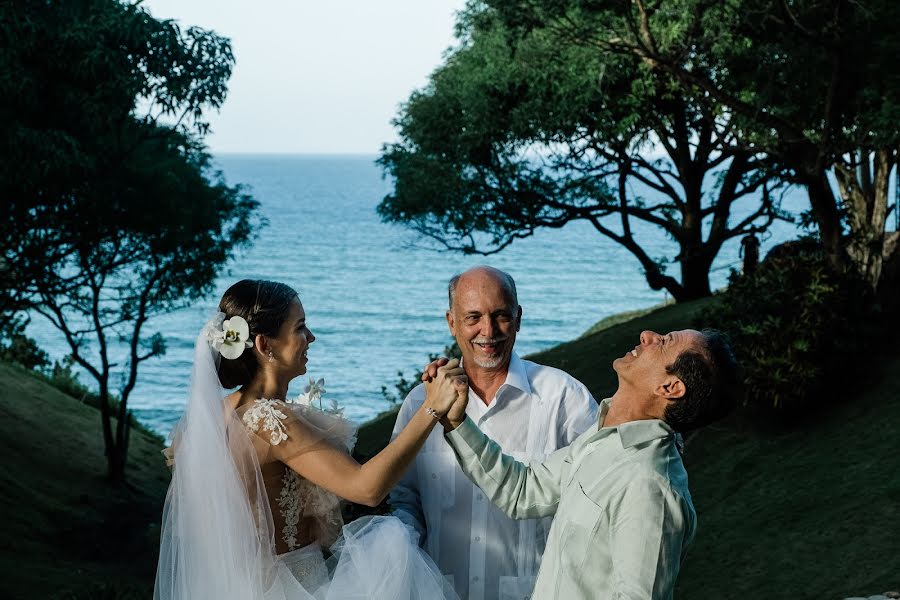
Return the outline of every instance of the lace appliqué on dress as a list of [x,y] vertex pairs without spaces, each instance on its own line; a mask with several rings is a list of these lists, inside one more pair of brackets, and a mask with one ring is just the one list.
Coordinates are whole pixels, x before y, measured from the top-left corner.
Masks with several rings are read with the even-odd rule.
[[277,400],[263,399],[257,399],[254,404],[243,416],[243,422],[255,432],[259,432],[260,426],[264,432],[270,432],[270,440],[273,445],[277,445],[281,442],[287,440],[288,436],[286,432],[286,427],[282,421],[287,419],[287,415],[279,407],[280,402]]
[[301,495],[300,491],[301,479],[299,475],[291,469],[287,468],[282,478],[282,488],[276,500],[281,515],[284,519],[284,526],[282,532],[282,536],[289,550],[294,550],[297,546],[298,525],[301,511]]

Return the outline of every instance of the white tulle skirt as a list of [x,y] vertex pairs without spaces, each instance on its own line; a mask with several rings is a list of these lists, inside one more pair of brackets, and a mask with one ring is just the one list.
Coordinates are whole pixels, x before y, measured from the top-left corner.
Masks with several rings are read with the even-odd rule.
[[345,526],[339,539],[332,547],[333,556],[326,561],[319,546],[314,544],[279,556],[278,576],[265,599],[306,600],[417,600],[456,599],[457,595],[430,558],[415,544],[408,528],[394,517],[377,516],[358,520]]

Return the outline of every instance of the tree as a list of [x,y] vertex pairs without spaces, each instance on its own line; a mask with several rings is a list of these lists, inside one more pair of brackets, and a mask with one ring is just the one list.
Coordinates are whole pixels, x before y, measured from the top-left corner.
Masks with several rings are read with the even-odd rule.
[[13,310],[27,309],[48,318],[68,343],[74,361],[96,380],[109,476],[123,482],[128,446],[128,403],[141,363],[166,351],[164,338],[146,331],[150,318],[174,310],[210,292],[217,273],[237,249],[249,243],[251,232],[260,224],[255,203],[239,186],[229,187],[212,168],[201,137],[209,130],[202,113],[221,105],[234,61],[228,40],[198,27],[182,31],[174,22],[156,20],[141,7],[110,0],[83,0],[52,7],[39,3],[4,3],[1,29],[5,44],[0,60],[0,89],[3,95],[3,176],[0,191],[9,210],[2,223],[3,274],[11,284],[4,294]]
[[[821,240],[832,267],[853,269],[875,288],[879,282],[883,260],[898,252],[897,234],[885,235],[890,175],[896,166],[900,147],[900,74],[894,66],[900,50],[900,39],[895,26],[900,13],[900,5],[890,0],[769,0],[761,2],[745,0],[644,0],[624,1],[488,0],[488,4],[501,15],[504,22],[522,32],[551,23],[561,38],[598,52],[635,57],[655,71],[669,75],[685,93],[719,105],[730,114],[750,147],[781,167],[784,180],[806,187]],[[837,194],[830,183],[832,173],[837,183]]]
[[[710,295],[709,268],[726,240],[764,231],[780,214],[774,165],[741,141],[731,115],[714,102],[701,101],[666,74],[632,56],[599,52],[561,37],[550,22],[524,29],[503,21],[501,13],[474,2],[459,23],[460,45],[433,75],[427,88],[413,94],[397,120],[401,141],[385,146],[379,162],[394,180],[394,190],[378,207],[383,219],[406,223],[450,249],[491,254],[542,227],[561,227],[572,220],[585,219],[599,232],[627,248],[640,262],[652,289],[666,288],[679,302]],[[640,224],[662,229],[678,246],[679,277],[665,273],[665,259],[649,255],[642,244]],[[735,222],[733,208],[742,198],[754,207]]]

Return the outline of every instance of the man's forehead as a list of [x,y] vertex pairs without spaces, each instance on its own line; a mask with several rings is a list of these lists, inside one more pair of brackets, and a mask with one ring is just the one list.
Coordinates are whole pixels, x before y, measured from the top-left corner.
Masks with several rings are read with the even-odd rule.
[[455,297],[464,298],[468,300],[474,300],[485,299],[494,297],[508,299],[509,293],[504,282],[498,278],[485,274],[470,274],[474,276],[468,277],[464,276],[458,281],[455,292]]
[[671,340],[679,344],[684,344],[685,346],[696,347],[700,350],[706,350],[705,337],[702,332],[692,329],[670,331],[667,335]]

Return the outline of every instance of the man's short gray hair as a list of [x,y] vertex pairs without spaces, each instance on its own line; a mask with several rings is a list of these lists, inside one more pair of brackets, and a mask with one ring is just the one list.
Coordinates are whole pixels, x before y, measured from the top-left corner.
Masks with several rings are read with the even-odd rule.
[[[515,282],[512,276],[505,272],[495,268],[484,265],[480,268],[486,268],[497,275],[502,281],[505,294],[510,303],[510,308],[514,313],[518,306],[517,291]],[[455,274],[448,282],[448,296],[449,308],[452,310],[454,302],[455,290],[459,280],[465,272]]]

